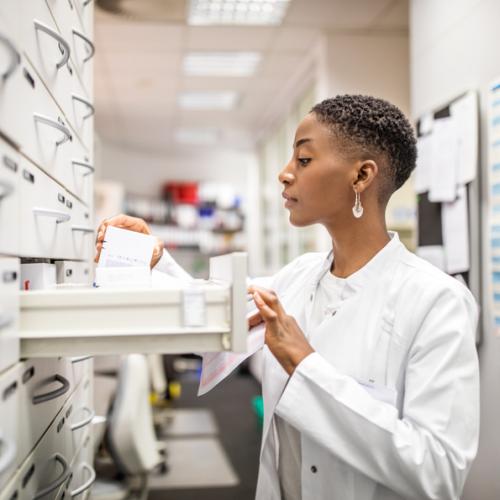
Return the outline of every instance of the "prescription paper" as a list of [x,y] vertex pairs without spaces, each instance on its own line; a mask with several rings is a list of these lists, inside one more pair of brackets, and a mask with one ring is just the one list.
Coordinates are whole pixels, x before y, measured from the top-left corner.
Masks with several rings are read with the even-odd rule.
[[156,241],[156,237],[118,228],[109,225],[106,230],[103,246],[99,260],[98,267],[146,267],[149,269]]
[[[202,372],[198,392],[198,396],[204,395],[212,389],[229,375],[244,361],[264,346],[265,338],[265,324],[263,323],[252,328],[249,332],[247,339],[247,352],[243,353],[224,352],[216,353],[204,353],[202,356]],[[247,319],[257,312],[252,300],[248,305]]]

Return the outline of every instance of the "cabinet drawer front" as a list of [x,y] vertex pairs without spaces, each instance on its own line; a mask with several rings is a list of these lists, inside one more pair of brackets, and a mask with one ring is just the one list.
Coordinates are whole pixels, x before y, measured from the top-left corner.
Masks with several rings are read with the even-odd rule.
[[72,405],[72,396],[57,414],[41,439],[33,450],[20,465],[17,471],[0,494],[0,500],[8,500],[17,494],[17,500],[31,500],[35,498],[55,500],[66,487],[71,479],[71,465],[74,461],[75,454],[69,456],[67,451],[72,449],[69,444],[69,425],[66,417]]
[[20,343],[18,330],[19,326],[19,260],[14,258],[0,258],[0,372],[13,365],[19,360],[20,350]]
[[71,236],[70,234],[71,252],[73,258],[80,260],[90,260],[93,254],[95,234],[92,218],[89,209],[75,198],[74,203],[74,218],[70,224]]
[[0,139],[0,246],[0,254],[17,255],[19,251],[19,179],[19,174],[20,166],[18,154],[6,143]]
[[20,196],[20,225],[23,229],[21,236],[20,253],[22,257],[56,258],[71,258],[69,241],[70,235],[70,224],[74,209],[67,206],[67,194],[62,187],[57,184],[38,168],[24,161],[22,170]]
[[57,272],[57,284],[82,284],[89,285],[93,283],[92,266],[88,262],[74,261],[65,260],[65,261],[55,261]]
[[74,384],[71,373],[65,360],[60,358],[30,360],[24,361],[20,377],[20,398],[18,428],[18,448],[17,464],[20,464],[35,447],[43,434],[74,390]]
[[0,475],[0,491],[10,478],[16,467],[17,444],[16,440],[17,432],[18,411],[19,401],[19,375],[22,364],[18,363],[0,375]]

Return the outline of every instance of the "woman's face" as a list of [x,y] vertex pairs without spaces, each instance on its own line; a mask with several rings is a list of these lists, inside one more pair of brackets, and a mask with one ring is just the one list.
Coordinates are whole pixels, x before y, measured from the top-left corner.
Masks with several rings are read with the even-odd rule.
[[338,225],[339,221],[352,221],[352,208],[355,200],[354,183],[357,178],[357,162],[347,160],[341,153],[336,145],[336,141],[327,127],[319,122],[313,113],[309,113],[300,123],[297,129],[294,142],[292,158],[279,175],[279,180],[283,185],[283,196],[285,200],[285,206],[290,212],[290,222],[296,226],[305,226],[317,223],[321,223],[328,226]]

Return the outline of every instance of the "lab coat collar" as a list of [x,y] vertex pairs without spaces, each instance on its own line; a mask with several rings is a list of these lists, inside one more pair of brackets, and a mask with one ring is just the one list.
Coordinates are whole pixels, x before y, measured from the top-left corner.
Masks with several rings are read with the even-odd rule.
[[[389,231],[390,241],[367,263],[361,268],[346,278],[346,286],[353,292],[359,291],[365,284],[370,282],[380,276],[380,272],[387,261],[392,259],[395,255],[396,251],[400,249],[402,245],[397,232]],[[313,283],[314,291],[323,277],[331,268],[334,259],[333,248],[328,254],[320,270]]]

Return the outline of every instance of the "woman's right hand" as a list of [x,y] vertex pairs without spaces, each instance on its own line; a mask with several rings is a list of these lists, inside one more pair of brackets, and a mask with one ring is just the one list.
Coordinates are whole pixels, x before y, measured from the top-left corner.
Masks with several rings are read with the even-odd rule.
[[[107,227],[112,226],[123,229],[151,235],[150,228],[144,220],[136,217],[129,216],[124,214],[121,214],[104,220],[100,225],[97,232],[96,245],[96,251],[95,262],[98,262],[102,248]],[[151,269],[155,266],[161,258],[163,254],[164,244],[158,237],[157,242],[154,248],[153,255],[151,261]]]

